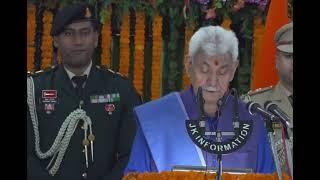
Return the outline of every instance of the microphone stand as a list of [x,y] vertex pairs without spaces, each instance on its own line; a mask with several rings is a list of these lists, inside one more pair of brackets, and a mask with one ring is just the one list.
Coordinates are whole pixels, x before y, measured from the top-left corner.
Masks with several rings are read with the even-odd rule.
[[[200,114],[200,122],[202,121],[204,125],[205,121],[205,117],[204,108],[205,101],[203,97],[202,91],[202,87],[199,87],[198,89],[197,96],[199,104]],[[222,154],[217,154],[217,158],[218,164],[216,180],[222,180]],[[221,137],[221,132],[217,132],[216,137],[217,135],[217,141],[220,141],[221,143],[222,135]],[[220,105],[218,105],[218,117],[217,117],[219,120],[220,113],[219,111]]]
[[216,180],[222,180],[222,154],[218,154],[217,156],[218,166]]
[[268,135],[270,142],[271,147],[273,156],[275,163],[276,169],[278,176],[279,180],[283,180],[282,172],[280,164],[278,157],[278,154],[275,147],[275,143],[273,133],[274,131],[272,127],[272,121],[273,121],[272,119],[268,119],[264,117],[263,117],[266,123],[266,127],[268,134]]

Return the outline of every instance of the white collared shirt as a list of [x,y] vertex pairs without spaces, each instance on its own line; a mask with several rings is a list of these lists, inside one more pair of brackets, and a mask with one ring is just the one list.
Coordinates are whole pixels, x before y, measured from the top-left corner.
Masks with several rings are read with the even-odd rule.
[[[88,77],[91,69],[92,63],[92,61],[90,61],[90,63],[86,69],[80,76],[87,75],[87,79]],[[63,66],[66,71],[68,76],[70,80],[72,80],[73,77],[76,76],[74,73],[69,70],[64,66]],[[72,83],[75,88],[76,86],[76,84],[72,81],[71,81]],[[85,86],[86,82],[84,82],[83,87]]]

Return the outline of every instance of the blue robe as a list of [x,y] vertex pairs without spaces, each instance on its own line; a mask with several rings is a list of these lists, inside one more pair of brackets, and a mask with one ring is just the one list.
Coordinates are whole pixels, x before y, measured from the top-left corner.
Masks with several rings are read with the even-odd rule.
[[[179,93],[175,92],[167,95],[157,100],[146,103],[135,108],[136,117],[138,125],[137,133],[133,144],[129,162],[125,170],[125,174],[132,171],[139,172],[160,172],[166,170],[171,170],[174,165],[204,166],[217,167],[216,155],[205,152],[196,146],[190,138],[187,132],[185,122],[188,119],[197,119],[199,116],[199,110],[193,90],[192,85],[189,88]],[[222,160],[223,168],[247,168],[251,169],[255,172],[264,173],[271,173],[275,171],[275,167],[269,142],[263,120],[259,115],[250,115],[246,109],[245,103],[239,100],[239,106],[240,120],[253,120],[253,131],[246,144],[238,150],[230,154],[223,155]],[[233,111],[233,96],[230,96],[226,101],[219,120],[214,117],[207,117],[206,125],[206,129],[212,131],[218,130],[225,131],[233,131],[232,121]]]

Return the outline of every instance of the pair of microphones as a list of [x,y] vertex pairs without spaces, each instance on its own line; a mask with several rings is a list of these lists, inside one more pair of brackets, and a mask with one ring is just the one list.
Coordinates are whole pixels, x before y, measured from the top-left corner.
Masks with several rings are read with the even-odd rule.
[[256,113],[259,114],[265,118],[266,118],[272,121],[279,121],[286,127],[290,127],[290,123],[291,121],[288,115],[276,104],[271,101],[266,101],[264,104],[264,108],[261,107],[261,105],[255,102],[249,101],[247,104],[247,108],[250,114],[252,115]]
[[[264,108],[259,104],[255,102],[251,101],[250,100],[247,104],[247,108],[250,114],[252,115],[256,113],[259,114],[265,118],[269,119],[272,121],[279,121],[286,127],[290,127],[290,123],[291,121],[288,115],[276,104],[271,101],[266,101],[264,104]],[[205,101],[203,97],[202,91],[202,87],[199,87],[197,93],[197,99],[199,103],[200,108],[200,112],[203,117],[204,114],[204,105]],[[219,109],[224,105],[227,98],[230,93],[234,93],[235,95],[237,94],[235,89],[233,87],[228,94],[229,94],[219,99],[219,101],[217,102]]]

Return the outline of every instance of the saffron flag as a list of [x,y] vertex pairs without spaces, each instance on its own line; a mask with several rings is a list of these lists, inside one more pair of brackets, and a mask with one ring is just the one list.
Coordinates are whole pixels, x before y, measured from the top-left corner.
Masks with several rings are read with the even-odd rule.
[[265,30],[262,40],[261,44],[258,51],[257,57],[254,61],[254,64],[252,77],[251,90],[255,90],[255,89],[264,87],[277,84],[278,79],[278,74],[276,68],[276,63],[275,58],[276,50],[275,43],[274,39],[275,33],[280,27],[289,22],[288,15],[288,0],[271,0],[266,21]]

